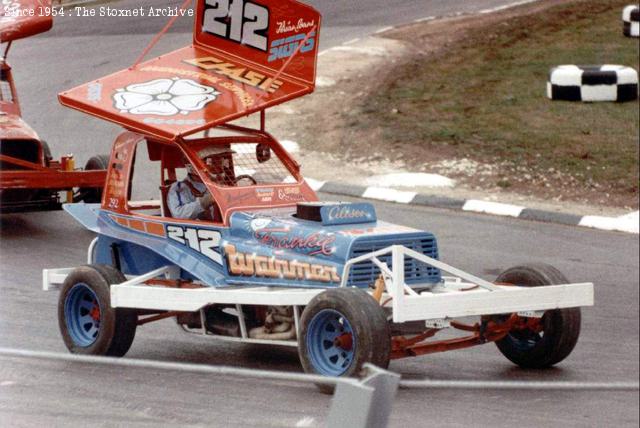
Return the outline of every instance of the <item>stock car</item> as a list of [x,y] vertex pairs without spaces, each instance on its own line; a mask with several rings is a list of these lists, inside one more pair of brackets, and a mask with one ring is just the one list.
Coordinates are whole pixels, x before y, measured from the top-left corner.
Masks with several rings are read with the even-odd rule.
[[[101,204],[67,204],[63,208],[96,236],[88,249],[86,266],[43,270],[43,289],[59,289],[58,318],[63,341],[71,353],[122,356],[130,349],[138,326],[172,317],[185,332],[215,339],[297,347],[304,371],[329,376],[356,376],[367,362],[386,368],[390,360],[494,342],[507,358],[521,367],[543,368],[559,363],[571,353],[580,333],[580,307],[593,305],[593,283],[570,283],[556,268],[541,264],[517,265],[490,282],[441,262],[437,239],[432,233],[381,221],[370,203],[322,202],[300,172],[300,165],[266,129],[265,109],[314,91],[321,16],[314,9],[297,1],[243,0],[230,12],[227,2],[196,2],[193,44],[59,94],[62,104],[122,125],[126,129],[114,142]],[[185,182],[189,169],[212,201],[208,220],[184,218],[170,203],[172,189]],[[140,196],[135,187],[138,174],[150,174],[156,182]],[[454,339],[432,340],[433,336],[449,327],[467,333]],[[230,122],[257,112],[260,126],[242,126]],[[477,322],[462,322],[468,317],[477,317]]]
[[99,202],[106,175],[108,156],[104,155],[93,156],[87,161],[84,170],[76,170],[74,155],[63,156],[59,161],[52,158],[49,145],[23,120],[11,68],[6,60],[13,41],[48,31],[52,26],[51,0],[14,0],[9,2],[4,1],[0,10],[0,42],[5,44],[0,64],[0,213],[60,209],[61,201],[60,192],[65,192],[65,202]]

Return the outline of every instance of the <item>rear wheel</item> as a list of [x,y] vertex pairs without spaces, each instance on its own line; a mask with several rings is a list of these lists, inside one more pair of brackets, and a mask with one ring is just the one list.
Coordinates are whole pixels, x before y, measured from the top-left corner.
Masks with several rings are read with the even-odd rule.
[[[86,203],[101,203],[103,190],[103,186],[98,188],[81,188],[79,194],[76,199],[84,201]],[[107,170],[110,159],[108,155],[96,155],[89,159],[86,164],[84,170],[88,171],[99,170]]]
[[43,140],[40,141],[42,147],[43,155],[44,166],[48,167],[50,165],[50,161],[53,159],[50,148],[47,142]]
[[137,325],[137,314],[134,309],[112,308],[110,304],[110,285],[124,282],[126,279],[122,273],[113,267],[106,265],[93,264],[76,268],[66,278],[60,294],[58,306],[58,315],[59,327],[65,344],[70,352],[80,354],[113,356],[117,357],[124,356],[133,342]]
[[[314,298],[305,309],[301,318],[301,336],[299,340],[299,353],[304,372],[329,376],[357,376],[361,371],[364,364],[368,362],[383,368],[388,367],[390,356],[391,342],[389,326],[384,311],[372,297],[362,290],[350,288],[339,288],[325,291]],[[326,385],[317,385],[324,392],[332,392],[333,388]]]
[[[506,336],[495,343],[498,348],[509,360],[523,368],[544,368],[552,366],[565,359],[572,351],[576,344],[580,333],[581,319],[581,313],[579,308],[566,308],[546,311],[540,320],[524,319]],[[546,264],[530,264],[511,268],[499,275],[495,282],[530,287],[569,283],[568,279],[554,267]]]

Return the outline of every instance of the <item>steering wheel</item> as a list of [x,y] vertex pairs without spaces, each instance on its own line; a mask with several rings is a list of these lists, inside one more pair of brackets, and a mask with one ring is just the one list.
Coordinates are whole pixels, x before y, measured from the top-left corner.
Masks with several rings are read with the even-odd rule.
[[244,174],[236,176],[235,180],[236,186],[239,181],[246,179],[251,181],[253,185],[258,185],[257,180],[250,175],[248,174]]

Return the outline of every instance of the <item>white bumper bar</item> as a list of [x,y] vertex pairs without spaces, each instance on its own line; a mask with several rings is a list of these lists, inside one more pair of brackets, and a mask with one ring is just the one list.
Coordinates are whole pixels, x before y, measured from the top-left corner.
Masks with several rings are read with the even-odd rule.
[[[394,323],[422,320],[444,320],[464,317],[508,313],[540,311],[571,307],[592,306],[594,301],[594,288],[592,283],[569,284],[535,287],[498,286],[402,246],[393,246],[350,260],[345,266],[342,286],[346,285],[350,269],[353,264],[368,260],[380,267],[385,280],[386,294],[383,301],[391,297]],[[325,289],[257,287],[242,286],[223,288],[208,287],[194,289],[144,285],[143,281],[162,276],[167,278],[176,277],[173,267],[167,266],[137,277],[111,287],[111,306],[116,307],[176,311],[196,311],[209,304],[227,304],[281,306],[304,306]],[[391,253],[394,266],[405,266],[404,257],[410,257],[456,276],[446,278],[443,284],[432,286],[430,290],[419,294],[404,283],[404,269],[391,269],[377,258]],[[43,270],[43,290],[58,289],[73,268]]]

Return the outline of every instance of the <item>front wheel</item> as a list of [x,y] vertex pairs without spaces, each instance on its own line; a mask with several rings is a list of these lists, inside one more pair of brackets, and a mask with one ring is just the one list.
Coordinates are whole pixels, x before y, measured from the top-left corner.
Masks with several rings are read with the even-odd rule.
[[[372,297],[362,290],[350,288],[329,289],[313,298],[301,316],[301,336],[299,340],[299,353],[304,372],[329,376],[357,376],[361,371],[364,364],[368,362],[387,369],[389,363],[391,346],[391,339],[389,327],[384,311]],[[332,392],[333,388],[326,385],[317,385],[324,392]]]
[[[578,340],[581,324],[581,312],[579,308],[566,308],[546,311],[540,319],[523,319],[502,339],[496,342],[497,347],[504,356],[517,365],[524,368],[545,368],[553,366],[566,358],[573,350]],[[546,264],[531,264],[510,268],[504,272],[496,279],[496,283],[510,284],[519,286],[530,287],[569,283],[566,277],[554,267]]]
[[58,304],[58,315],[59,327],[65,344],[71,353],[90,355],[101,355],[119,357],[124,356],[129,349],[133,341],[137,325],[137,314],[134,309],[112,308],[110,304],[110,285],[124,282],[126,279],[122,273],[113,267],[106,265],[93,264],[76,268],[66,278],[61,291]]

